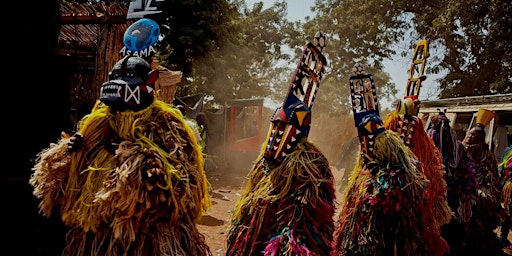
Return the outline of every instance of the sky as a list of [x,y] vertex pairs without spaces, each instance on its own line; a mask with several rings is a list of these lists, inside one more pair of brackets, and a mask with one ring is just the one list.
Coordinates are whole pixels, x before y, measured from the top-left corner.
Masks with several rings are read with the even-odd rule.
[[[409,54],[405,57],[397,55],[390,58],[384,61],[384,71],[390,75],[391,80],[399,91],[396,96],[397,100],[404,96],[404,88],[408,78],[408,70],[412,60],[413,50],[411,49]],[[287,0],[288,5],[288,19],[293,20],[303,20],[304,17],[308,16],[312,17],[314,15],[309,8],[314,4],[315,0]],[[427,75],[427,79],[422,82],[422,87],[420,90],[419,100],[432,100],[437,98],[435,87],[436,82],[435,81],[438,77],[434,75]],[[245,0],[249,8],[256,2],[264,2],[263,9],[270,7],[276,0]],[[391,102],[381,102],[383,108],[394,108],[393,103]],[[427,60],[427,65],[429,64]]]

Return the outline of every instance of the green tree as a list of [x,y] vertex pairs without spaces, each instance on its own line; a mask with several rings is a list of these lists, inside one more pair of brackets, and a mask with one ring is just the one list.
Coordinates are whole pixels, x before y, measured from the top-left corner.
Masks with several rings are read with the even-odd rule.
[[433,14],[427,14],[420,9],[414,12],[421,15],[416,15],[417,30],[419,34],[423,34],[434,40],[446,49],[438,68],[447,70],[447,76],[440,81],[441,98],[455,96],[472,96],[496,93],[504,93],[512,91],[512,4],[507,0],[485,1],[480,0],[464,1],[450,1],[446,0],[432,3]]
[[272,94],[273,86],[281,83],[283,78],[279,73],[282,68],[274,68],[279,61],[287,61],[291,57],[282,49],[285,39],[289,37],[289,31],[293,31],[293,25],[285,20],[286,2],[277,2],[269,8],[264,9],[261,2],[249,8],[243,0],[237,0],[229,2],[225,0],[201,1],[197,0],[181,1],[167,0],[162,14],[155,18],[161,25],[162,40],[156,45],[160,61],[172,70],[179,70],[183,72],[183,78],[178,88],[177,96],[183,96],[198,93],[204,93],[210,101],[210,105],[228,103],[233,99],[246,98],[267,97]]
[[[332,58],[333,64],[333,74],[345,76],[343,70],[348,70],[349,63],[359,59],[377,69],[381,68],[383,58],[388,58],[396,53],[406,55],[420,39],[427,39],[437,55],[430,56],[426,74],[446,73],[448,75],[439,79],[440,98],[510,92],[512,83],[512,17],[512,5],[506,0],[487,1],[477,0],[468,1],[456,0],[435,0],[431,1],[385,0],[356,1],[350,0],[317,0],[314,9],[316,13],[314,22],[324,27],[336,51]],[[395,52],[396,45],[406,42],[405,52]],[[390,92],[384,84],[385,91]]]
[[373,75],[381,102],[385,99],[389,101],[394,101],[394,95],[398,92],[394,84],[390,82],[390,76],[383,71],[383,60],[394,53],[390,48],[391,43],[401,36],[396,24],[391,20],[386,23],[382,17],[386,15],[382,8],[375,6],[369,1],[359,1],[347,0],[341,1],[327,0],[316,2],[312,9],[315,15],[305,23],[304,28],[305,34],[311,33],[313,29],[324,31],[328,39],[325,54],[330,62],[329,69],[326,73],[322,88],[330,93],[319,93],[319,101],[331,102],[331,104],[319,104],[317,105],[332,107],[330,112],[335,113],[351,111],[351,105],[349,101],[349,93],[348,80],[352,74],[352,68],[355,63],[359,62],[365,65],[365,71]]

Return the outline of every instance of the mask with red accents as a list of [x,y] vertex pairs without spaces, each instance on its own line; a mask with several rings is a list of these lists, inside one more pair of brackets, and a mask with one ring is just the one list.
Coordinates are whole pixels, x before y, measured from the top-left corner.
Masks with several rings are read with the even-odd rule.
[[325,36],[321,31],[315,34],[314,41],[306,43],[298,64],[288,92],[283,103],[274,113],[271,119],[271,125],[265,151],[263,157],[268,168],[275,166],[283,162],[286,157],[295,150],[297,145],[302,139],[307,138],[310,130],[311,116],[311,109],[322,78],[325,71],[326,59],[322,52],[326,44]]
[[265,158],[271,166],[281,162],[287,155],[293,151],[298,142],[303,138],[308,136],[310,128],[311,118],[311,112],[304,102],[297,98],[294,94],[290,93],[285,100],[283,105],[276,109],[271,119],[270,137],[268,138],[265,154]]
[[132,56],[127,56],[115,64],[112,70],[109,74],[109,81],[102,84],[100,92],[100,101],[107,105],[114,111],[139,111],[145,109],[153,103],[155,94],[154,85],[158,77],[158,73],[156,70],[152,70],[148,62],[144,58]]

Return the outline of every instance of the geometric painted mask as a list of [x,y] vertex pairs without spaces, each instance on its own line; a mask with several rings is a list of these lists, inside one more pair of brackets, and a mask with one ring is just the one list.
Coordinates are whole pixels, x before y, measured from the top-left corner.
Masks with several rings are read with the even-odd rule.
[[270,163],[279,162],[295,148],[297,142],[303,138],[308,136],[310,128],[311,118],[311,112],[304,103],[292,94],[289,94],[286,99],[284,104],[275,111],[271,121],[271,133],[267,144],[267,148],[265,152],[265,156]]
[[322,52],[325,45],[325,37],[322,32],[317,32],[314,38],[314,42],[308,42],[305,46],[295,73],[286,96],[282,105],[276,109],[271,119],[271,125],[264,154],[264,158],[269,166],[274,166],[282,162],[285,157],[294,151],[297,144],[301,139],[307,137],[310,131],[311,115],[311,109],[318,89],[325,70],[326,60]]
[[376,136],[385,130],[383,123],[379,115],[378,98],[377,100],[376,89],[372,75],[364,73],[364,67],[361,63],[356,63],[353,68],[354,75],[350,76],[349,81],[350,93],[355,127],[357,128],[360,145],[361,153],[366,156],[373,157],[373,150]]

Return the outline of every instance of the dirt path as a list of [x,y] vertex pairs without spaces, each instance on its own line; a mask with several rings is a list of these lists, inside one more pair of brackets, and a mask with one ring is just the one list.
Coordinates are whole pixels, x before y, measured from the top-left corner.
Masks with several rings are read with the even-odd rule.
[[240,197],[243,186],[245,183],[245,178],[243,173],[228,173],[224,174],[216,173],[211,173],[208,178],[213,188],[212,198],[213,206],[208,215],[204,216],[199,224],[199,230],[205,235],[207,243],[214,256],[225,254],[227,230],[231,212],[236,202]]

